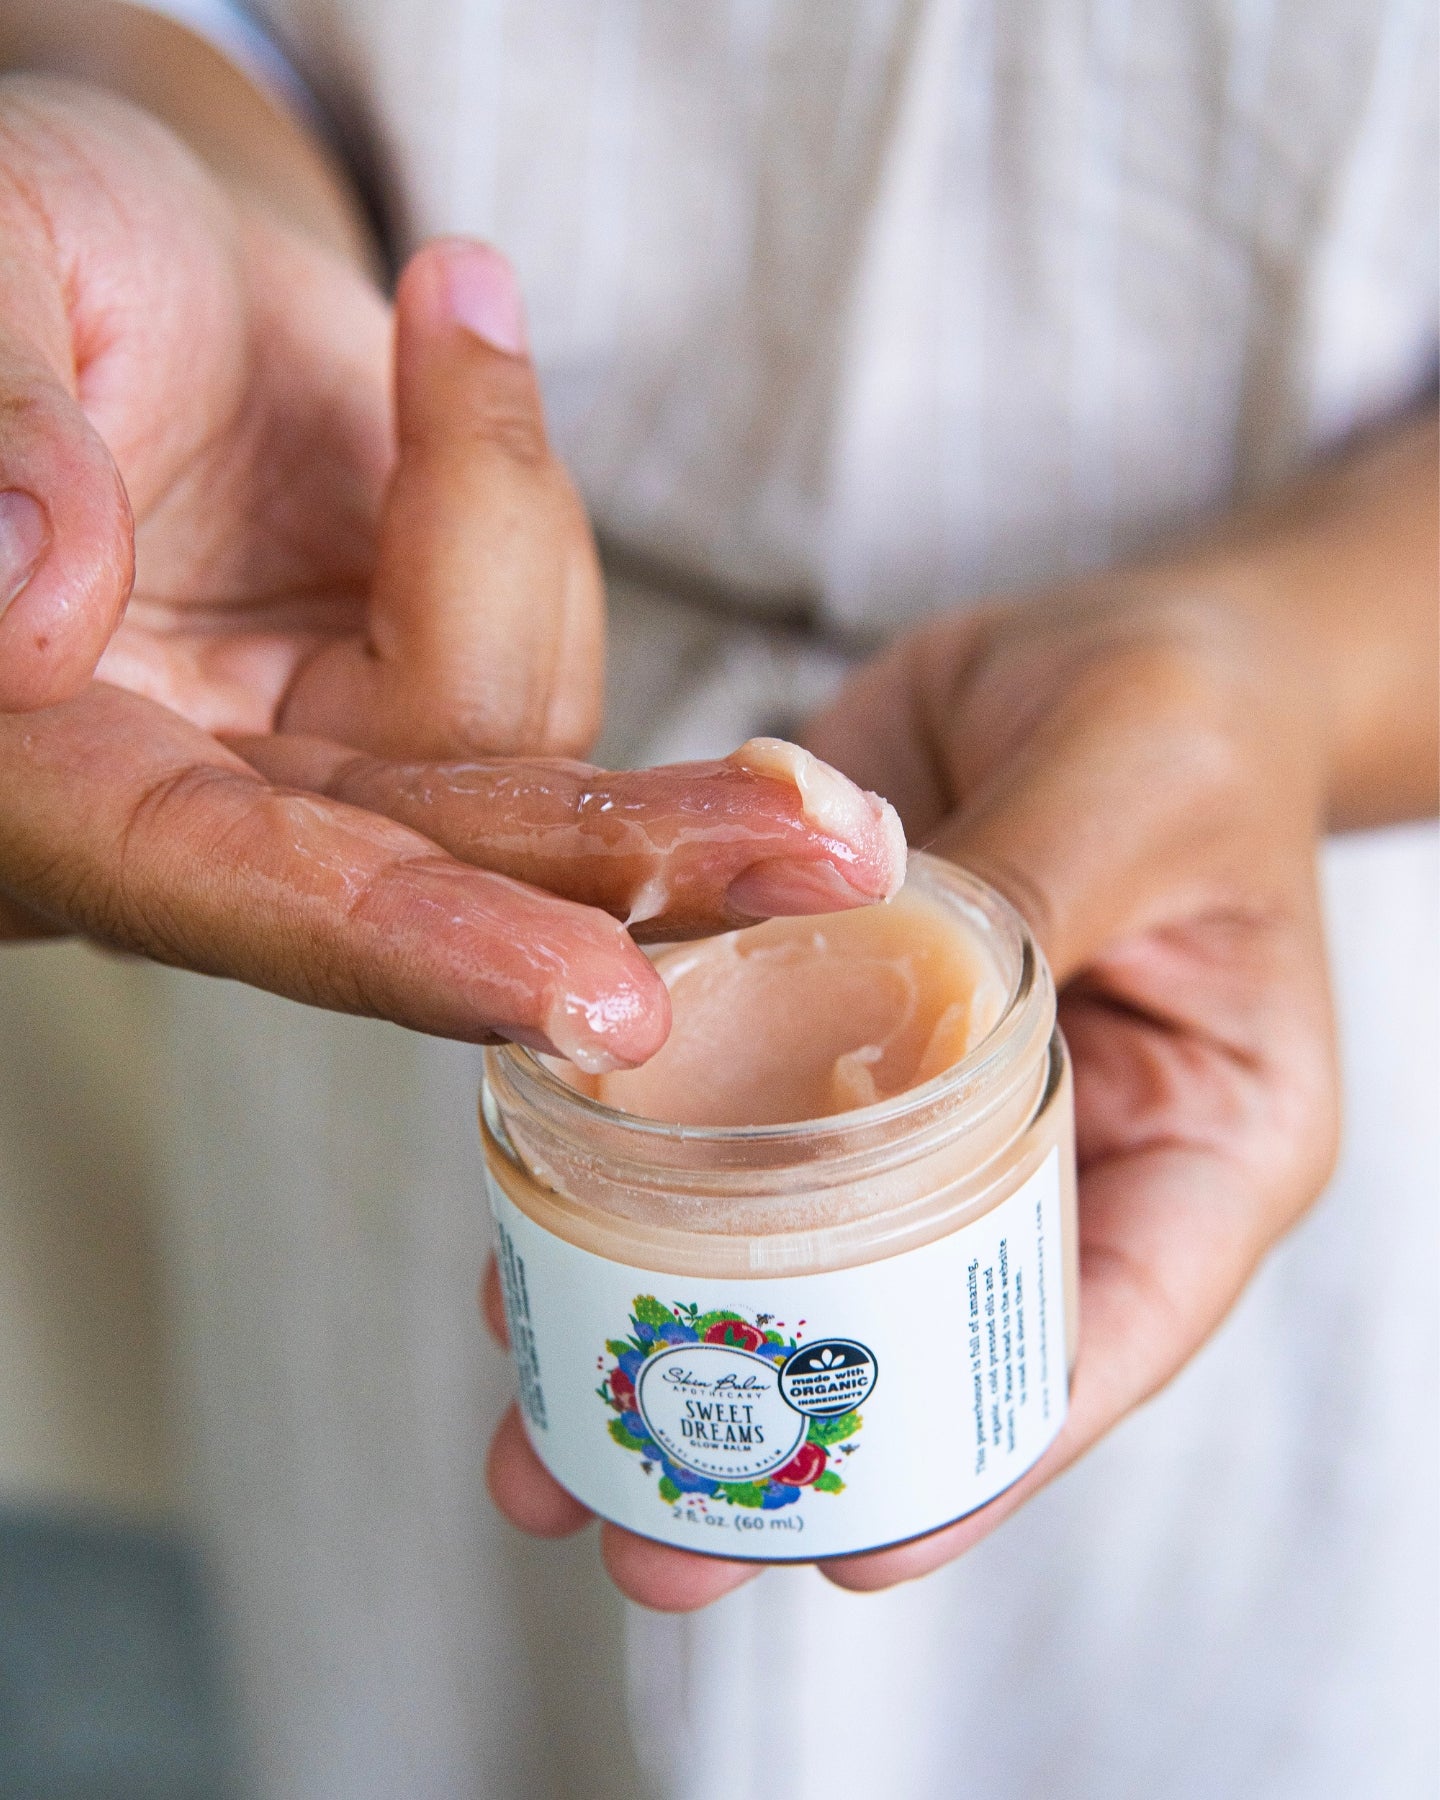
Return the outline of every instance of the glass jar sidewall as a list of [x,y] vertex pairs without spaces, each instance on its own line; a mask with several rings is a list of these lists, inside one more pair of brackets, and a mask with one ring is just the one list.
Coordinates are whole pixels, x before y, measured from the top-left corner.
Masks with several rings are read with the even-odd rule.
[[490,1173],[519,1208],[550,1232],[600,1256],[677,1276],[719,1274],[742,1278],[762,1273],[816,1273],[878,1261],[962,1229],[1004,1202],[1026,1180],[1053,1146],[1058,1151],[1064,1202],[1067,1269],[1074,1266],[1075,1164],[1073,1094],[1067,1049],[1057,1025],[1047,1047],[1046,1079],[1039,1103],[1009,1143],[970,1177],[917,1203],[890,1213],[880,1210],[817,1231],[732,1233],[706,1232],[681,1221],[669,1226],[649,1225],[592,1207],[536,1179],[506,1142],[504,1113],[482,1089],[482,1139]]

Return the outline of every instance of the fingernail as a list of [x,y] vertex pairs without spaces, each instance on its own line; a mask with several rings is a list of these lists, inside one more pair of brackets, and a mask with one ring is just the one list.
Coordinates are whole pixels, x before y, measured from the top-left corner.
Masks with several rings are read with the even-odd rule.
[[859,892],[831,863],[773,858],[754,863],[733,880],[725,894],[725,906],[730,913],[757,919],[838,911],[871,903],[871,897]]
[[513,269],[503,256],[483,244],[457,241],[440,246],[440,263],[447,312],[451,318],[503,353],[514,356],[528,355],[528,338],[523,304]]
[[0,615],[16,599],[28,583],[49,542],[50,532],[46,511],[32,495],[19,489],[0,490]]

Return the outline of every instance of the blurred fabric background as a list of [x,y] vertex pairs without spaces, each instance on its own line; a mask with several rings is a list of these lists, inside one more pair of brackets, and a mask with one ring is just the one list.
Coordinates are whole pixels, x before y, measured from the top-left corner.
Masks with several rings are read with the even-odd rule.
[[[138,964],[75,945],[46,945],[0,955],[0,1559],[0,1800],[228,1800],[237,1792],[208,1589],[187,1525],[166,1382],[166,1287],[156,1241],[157,1168],[116,1078],[137,1060],[132,1022],[150,973]],[[55,1028],[75,1008],[95,1027],[83,1057],[75,1055],[76,1037]]]

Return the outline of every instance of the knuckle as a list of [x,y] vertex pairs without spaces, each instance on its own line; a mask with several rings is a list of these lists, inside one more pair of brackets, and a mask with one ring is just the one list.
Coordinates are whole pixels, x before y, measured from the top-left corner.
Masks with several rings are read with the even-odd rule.
[[1323,1032],[1314,1032],[1306,1043],[1298,1043],[1291,1049],[1289,1105],[1282,1104],[1280,1118],[1276,1121],[1277,1153],[1277,1185],[1282,1195],[1280,1218],[1283,1229],[1303,1215],[1324,1193],[1338,1169],[1342,1147],[1342,1122],[1339,1076],[1333,1041]]
[[543,469],[552,461],[536,379],[529,365],[504,356],[478,341],[473,345],[473,362],[459,386],[464,402],[457,406],[453,389],[432,415],[443,438],[452,434],[468,447],[490,449],[525,469]]
[[508,405],[496,399],[480,410],[476,423],[477,434],[510,461],[529,471],[544,473],[551,461],[546,435],[538,417],[523,407]]
[[[109,880],[95,884],[85,923],[98,936],[166,962],[186,961],[190,937],[185,900],[194,890],[176,866],[199,848],[192,823],[197,809],[205,812],[221,784],[234,784],[233,773],[198,763],[173,769],[145,784],[126,809],[118,828]],[[206,856],[213,859],[214,835],[206,832]]]

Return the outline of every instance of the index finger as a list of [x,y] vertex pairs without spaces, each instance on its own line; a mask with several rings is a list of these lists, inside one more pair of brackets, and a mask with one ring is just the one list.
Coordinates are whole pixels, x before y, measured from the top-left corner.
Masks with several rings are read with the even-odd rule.
[[780,914],[819,913],[866,905],[891,897],[904,879],[906,843],[895,811],[795,745],[769,739],[752,740],[724,759],[621,773],[558,759],[407,763],[383,762],[319,740],[280,736],[234,740],[241,754],[269,776],[366,808],[413,827],[462,860],[608,912],[642,941],[689,938]]

